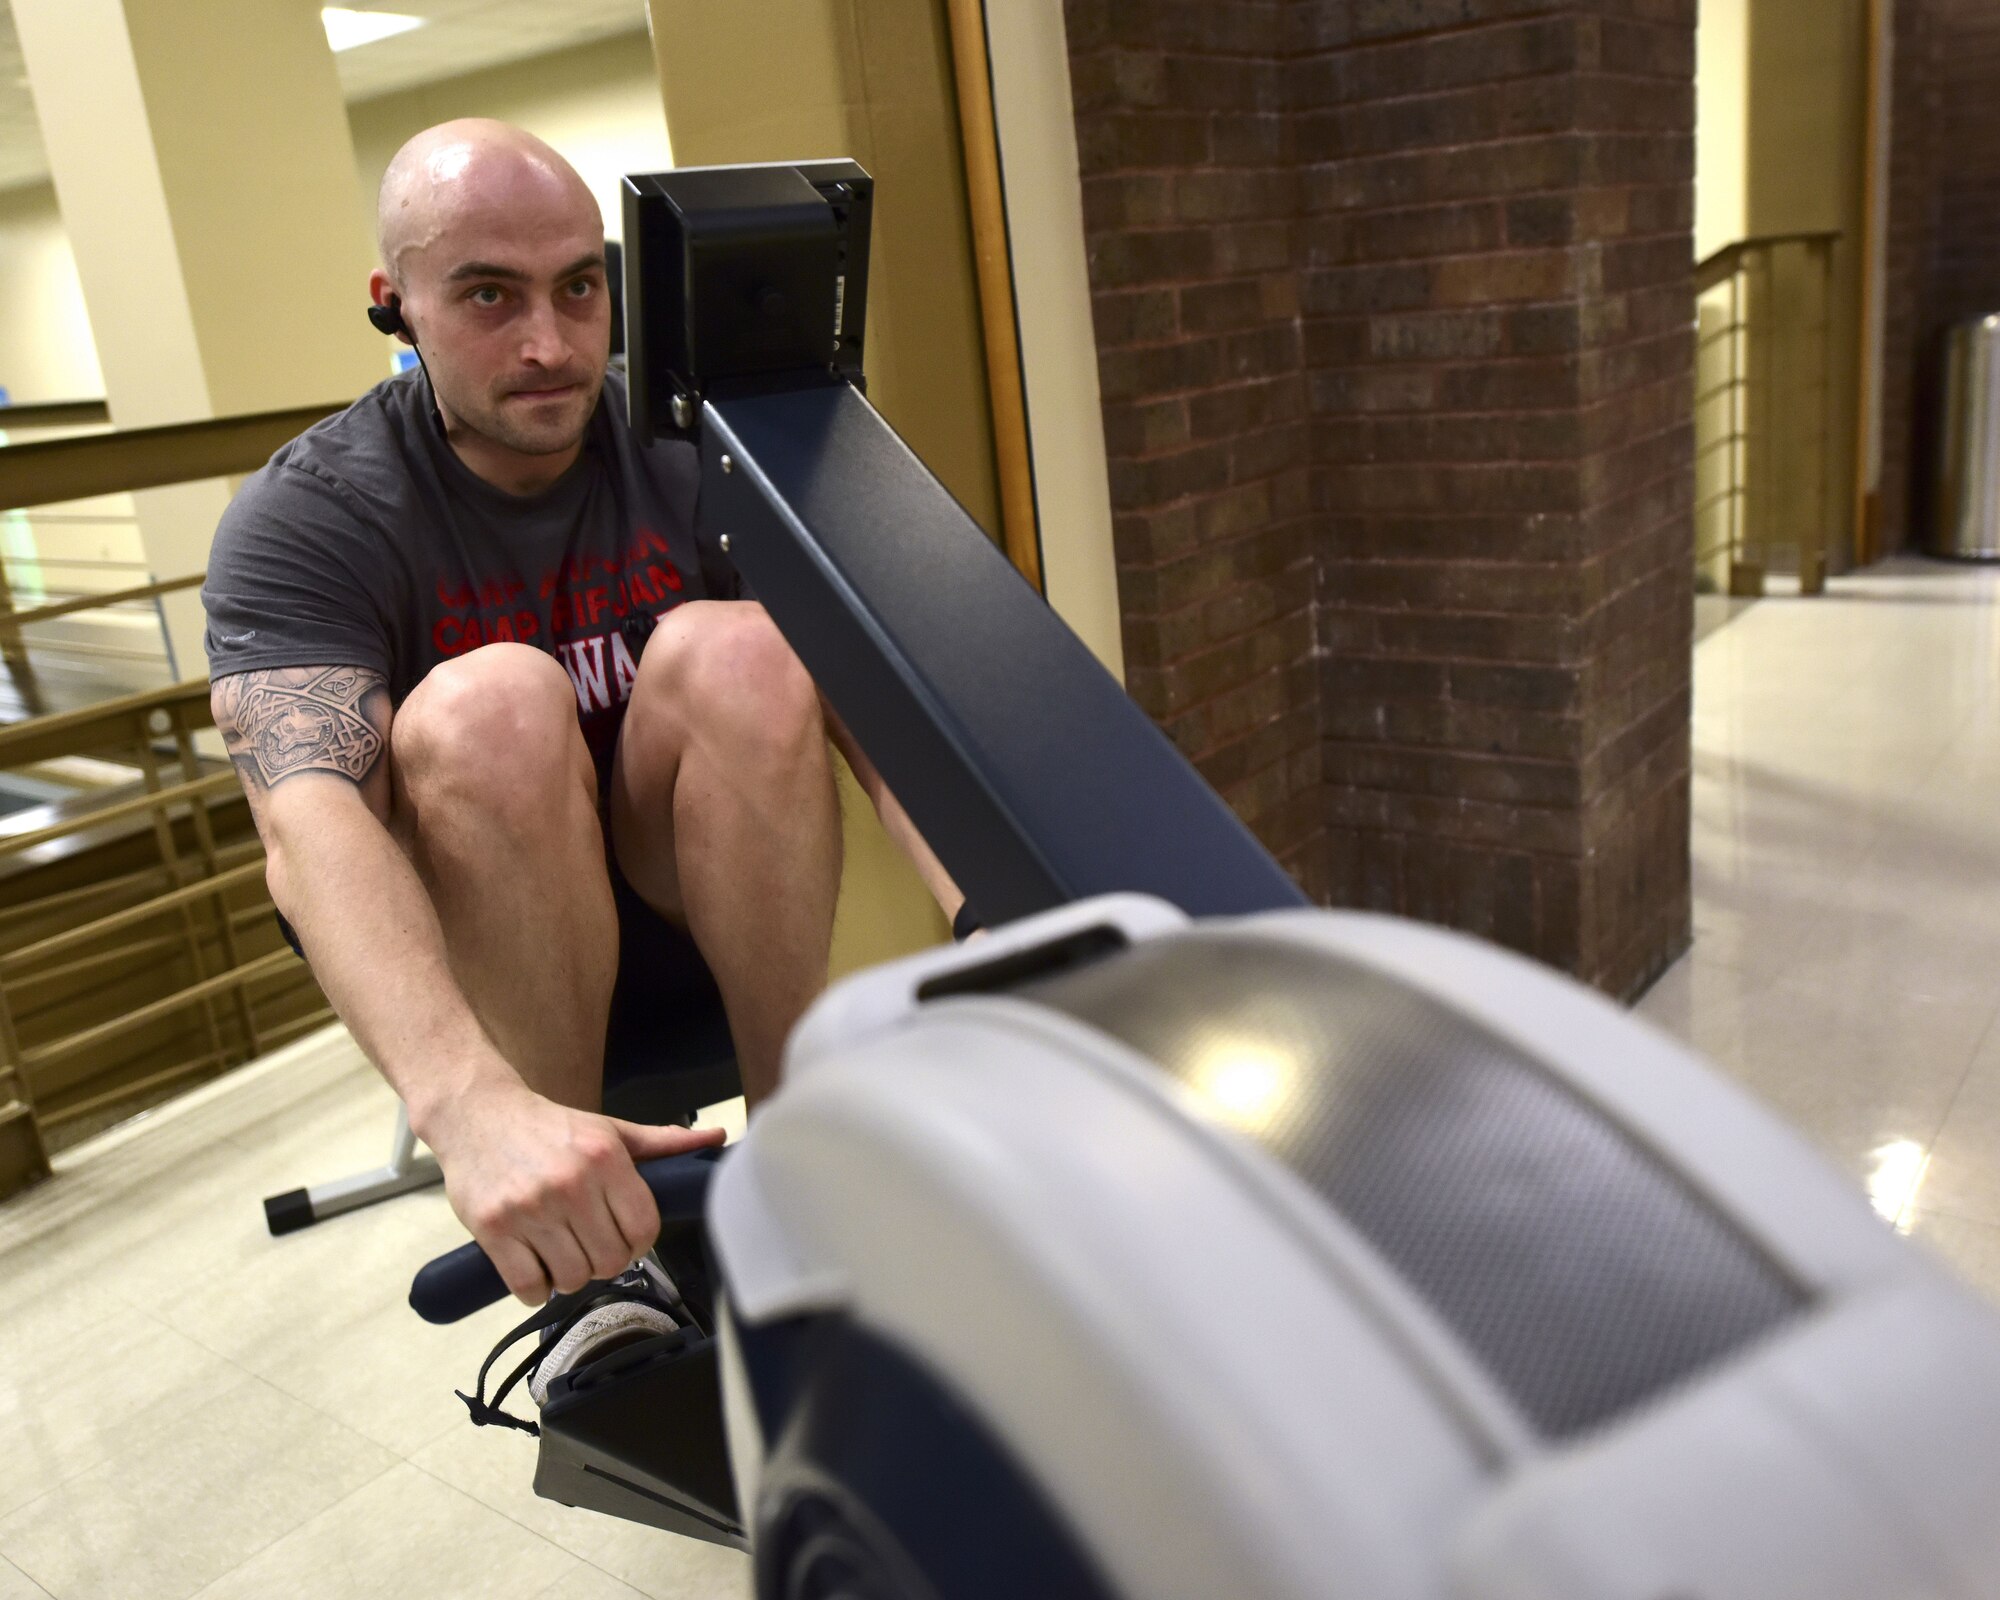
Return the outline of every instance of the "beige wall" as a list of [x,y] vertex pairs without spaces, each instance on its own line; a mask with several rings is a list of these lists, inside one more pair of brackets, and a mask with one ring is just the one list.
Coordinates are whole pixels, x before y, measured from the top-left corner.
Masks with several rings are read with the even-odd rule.
[[1123,679],[1122,633],[1092,307],[1082,221],[1082,194],[1062,0],[1010,0],[985,11],[997,138],[1000,152],[1046,595],[1051,605],[1114,676]]
[[91,335],[76,264],[51,185],[41,183],[0,191],[0,382],[15,402],[101,397],[104,382]]
[[1701,0],[1698,23],[1695,254],[1698,261],[1746,235],[1746,220],[1750,0]]
[[[373,195],[383,169],[399,143],[426,125],[458,115],[491,115],[518,122],[552,143],[582,171],[605,209],[608,233],[619,236],[617,184],[626,171],[655,170],[671,163],[666,124],[644,31],[351,105],[347,108],[363,202],[363,226],[372,230]],[[0,381],[17,401],[101,397],[104,385],[73,251],[50,183],[0,190]],[[356,323],[366,294],[358,274],[353,293]]]
[[[687,165],[849,156],[877,177],[866,360],[871,400],[989,534],[999,527],[997,482],[949,33],[942,0],[684,0],[648,0],[674,148]],[[946,930],[921,886],[845,783],[848,858],[833,952],[835,971],[844,971],[936,942]]]
[[1863,301],[1864,177],[1868,8],[1866,0],[1701,0],[1698,38],[1697,109],[1696,257],[1700,259],[1741,238],[1822,231],[1843,235],[1834,255],[1829,349],[1827,353],[1828,431],[1823,496],[1826,547],[1835,572],[1845,567],[1853,549],[1853,487],[1860,441],[1871,431],[1860,373],[1864,341],[1873,342]]
[[871,400],[989,535],[999,529],[998,489],[951,50],[942,0],[700,0],[648,0],[674,149],[688,166],[851,156],[876,177],[866,358]]
[[627,172],[660,170],[672,164],[666,122],[647,35],[642,31],[356,103],[348,107],[357,167],[372,219],[373,198],[389,159],[407,138],[429,125],[460,116],[492,116],[523,126],[555,147],[578,169],[597,196],[611,237],[621,237],[619,183]]
[[[344,313],[368,259],[351,148],[335,65],[314,12],[257,0],[203,0],[201,28],[189,28],[181,0],[12,0],[11,10],[115,423],[139,427],[335,400],[360,392],[381,369],[380,342]],[[201,571],[228,486],[211,481],[152,490],[135,497],[146,563],[159,576]],[[183,590],[162,602],[168,634],[180,670],[197,670],[204,622],[196,595]]]

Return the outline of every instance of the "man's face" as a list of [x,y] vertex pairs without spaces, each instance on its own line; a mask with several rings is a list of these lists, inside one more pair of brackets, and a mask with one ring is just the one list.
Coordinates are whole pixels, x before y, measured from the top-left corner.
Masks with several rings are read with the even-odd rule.
[[404,309],[447,420],[523,456],[542,456],[567,451],[580,440],[598,401],[609,354],[610,302],[605,270],[601,219],[591,198],[542,182],[499,182],[442,210],[433,229],[402,261]]

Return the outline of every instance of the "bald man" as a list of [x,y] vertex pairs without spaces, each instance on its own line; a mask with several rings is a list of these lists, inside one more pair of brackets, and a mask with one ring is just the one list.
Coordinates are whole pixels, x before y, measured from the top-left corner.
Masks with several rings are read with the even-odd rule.
[[[684,443],[640,447],[627,430],[622,380],[607,374],[611,305],[599,209],[574,169],[539,139],[494,121],[455,121],[417,135],[384,175],[372,296],[424,362],[288,444],[245,484],[218,526],[204,597],[214,710],[266,845],[271,894],[334,1007],[406,1104],[413,1129],[439,1156],[452,1206],[526,1302],[618,1272],[653,1242],[659,1219],[633,1161],[709,1141],[685,1130],[642,1128],[598,1115],[608,1028],[718,1029],[724,1016],[752,1102],[775,1085],[784,1035],[825,982],[842,852],[825,714],[815,686],[716,545],[695,531],[696,452]],[[949,915],[962,898],[836,723],[863,785]]]

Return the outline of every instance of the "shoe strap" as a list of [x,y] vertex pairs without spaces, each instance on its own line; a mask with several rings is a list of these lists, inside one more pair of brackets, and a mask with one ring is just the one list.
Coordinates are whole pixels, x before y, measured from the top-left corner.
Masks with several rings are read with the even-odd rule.
[[[479,1370],[474,1395],[453,1391],[467,1406],[472,1421],[476,1426],[502,1425],[539,1437],[540,1426],[501,1409],[506,1398],[522,1380],[535,1372],[543,1358],[582,1315],[598,1306],[623,1302],[658,1304],[658,1295],[597,1280],[569,1294],[558,1294],[508,1332],[491,1350]],[[490,1401],[484,1396],[489,1373],[505,1352],[524,1336],[555,1328],[557,1336],[532,1348],[496,1388]]]

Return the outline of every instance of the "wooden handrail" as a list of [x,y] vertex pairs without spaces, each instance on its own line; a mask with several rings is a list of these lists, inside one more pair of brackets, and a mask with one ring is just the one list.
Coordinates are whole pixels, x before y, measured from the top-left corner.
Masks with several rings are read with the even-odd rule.
[[1807,231],[1756,236],[1732,242],[1697,263],[1694,269],[1697,293],[1703,293],[1724,283],[1740,269],[1743,259],[1752,252],[1792,244],[1836,244],[1844,235],[1838,231]]
[[235,985],[245,984],[303,964],[288,947],[272,952],[87,1029],[23,1053],[20,1064],[30,1071],[94,1046],[192,1004],[221,993]]
[[65,426],[78,426],[110,422],[108,402],[100,398],[62,401],[18,403],[0,407],[0,430]]
[[276,450],[316,422],[346,406],[346,401],[80,437],[0,446],[0,509],[11,509],[250,472],[263,464]]
[[69,755],[81,754],[118,743],[133,744],[135,720],[157,711],[180,712],[193,728],[206,726],[213,720],[209,710],[209,682],[205,677],[123,696],[66,712],[52,713],[0,728],[0,768],[14,768]]
[[123,589],[81,596],[9,613],[5,621],[13,628],[75,613],[138,600],[150,599],[200,585],[206,574],[197,574]]
[[[267,863],[253,835],[246,841],[239,779],[197,754],[193,734],[213,722],[206,679],[195,679],[0,730],[0,768],[87,753],[134,767],[140,783],[80,798],[56,811],[0,819],[0,879],[24,889],[0,909],[0,1193],[8,1193],[49,1173],[45,1130],[252,1058],[278,1040],[330,1016],[305,964],[277,943],[265,882]],[[76,855],[105,848],[110,877],[78,886]],[[122,870],[143,852],[149,834],[159,865],[142,871]]]
[[233,770],[160,788],[125,801],[80,812],[57,823],[17,834],[0,835],[0,861],[67,835],[153,810],[162,810],[180,802],[195,800],[238,790],[240,780]]
[[156,916],[244,885],[263,882],[267,864],[260,854],[258,858],[84,924],[0,955],[0,976],[23,971],[50,958],[91,943],[97,939],[140,924]]

